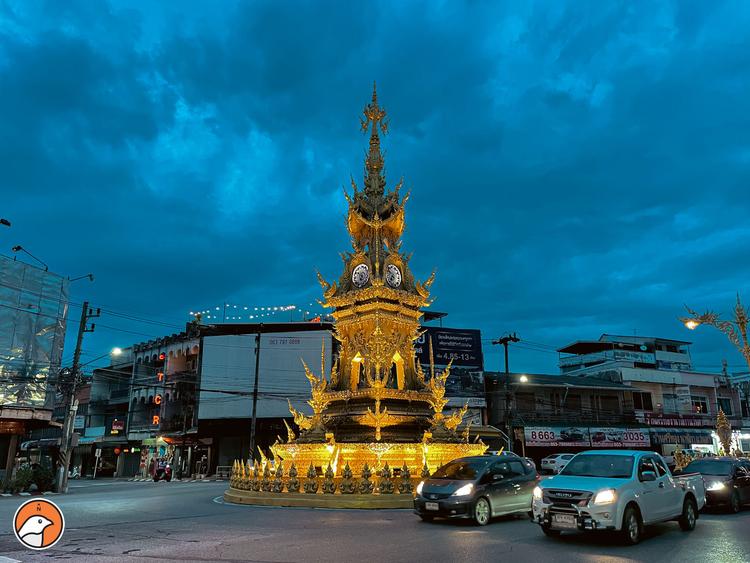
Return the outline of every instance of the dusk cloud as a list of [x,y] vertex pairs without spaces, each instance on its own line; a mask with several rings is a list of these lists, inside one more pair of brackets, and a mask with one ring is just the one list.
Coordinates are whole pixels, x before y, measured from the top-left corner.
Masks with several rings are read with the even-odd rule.
[[[742,360],[719,335],[706,330],[687,334],[677,322],[683,303],[730,313],[735,294],[749,289],[750,83],[750,10],[738,3],[671,2],[647,7],[626,3],[535,2],[521,6],[492,3],[336,2],[174,4],[0,2],[0,215],[13,220],[13,228],[1,233],[5,254],[13,244],[22,244],[63,274],[95,273],[95,284],[74,286],[74,299],[181,325],[189,310],[227,301],[250,304],[304,303],[320,295],[313,269],[335,279],[341,273],[338,252],[347,249],[342,188],[361,178],[366,139],[358,130],[358,116],[375,80],[392,123],[384,143],[390,187],[403,175],[411,191],[404,248],[414,251],[413,268],[420,278],[438,267],[434,309],[449,312],[445,325],[480,328],[487,340],[507,331],[553,347],[608,332],[694,339],[693,360],[703,369],[719,369],[722,357],[741,370]],[[178,329],[102,318],[101,324],[145,334],[137,335],[104,329],[86,337],[90,354]],[[517,349],[512,368],[555,372],[556,354]],[[487,345],[488,367],[498,368],[500,356]]]

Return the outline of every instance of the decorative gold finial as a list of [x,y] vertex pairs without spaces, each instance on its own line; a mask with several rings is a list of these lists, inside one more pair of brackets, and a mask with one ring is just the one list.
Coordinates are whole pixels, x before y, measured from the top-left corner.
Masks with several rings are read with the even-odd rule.
[[370,127],[370,134],[369,151],[365,161],[365,191],[368,196],[378,197],[383,195],[385,187],[385,179],[382,174],[384,160],[380,148],[378,128],[383,134],[387,134],[388,124],[386,120],[386,111],[378,105],[376,86],[374,82],[372,100],[363,110],[364,118],[360,119],[362,132],[366,132]]

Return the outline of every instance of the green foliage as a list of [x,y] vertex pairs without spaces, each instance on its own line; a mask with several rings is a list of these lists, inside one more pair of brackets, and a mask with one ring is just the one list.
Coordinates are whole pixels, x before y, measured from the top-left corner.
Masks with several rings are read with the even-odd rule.
[[13,492],[20,492],[27,491],[34,481],[34,473],[30,466],[25,465],[18,469],[12,488]]
[[33,482],[36,484],[38,492],[44,492],[52,490],[54,485],[54,473],[50,469],[43,467],[36,467],[33,471]]

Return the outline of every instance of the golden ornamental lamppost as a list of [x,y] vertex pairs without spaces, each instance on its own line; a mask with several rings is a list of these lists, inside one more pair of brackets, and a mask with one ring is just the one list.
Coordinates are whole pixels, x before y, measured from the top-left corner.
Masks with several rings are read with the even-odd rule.
[[690,308],[685,306],[691,317],[683,317],[679,319],[688,329],[694,330],[701,325],[707,325],[712,326],[725,334],[732,344],[738,349],[745,359],[750,369],[750,344],[748,341],[748,323],[750,320],[750,313],[742,304],[738,293],[735,308],[733,321],[722,320],[718,314],[712,311],[708,311],[704,314],[700,315]]
[[[712,311],[708,311],[700,315],[686,305],[687,312],[692,316],[679,319],[688,329],[693,330],[703,324],[712,326],[726,335],[729,340],[742,354],[750,370],[750,344],[748,340],[748,323],[750,319],[750,313],[742,304],[738,293],[734,313],[733,321],[722,320],[718,314]],[[731,425],[722,409],[719,409],[717,420],[716,432],[724,450],[725,455],[731,455],[731,436],[732,432]]]

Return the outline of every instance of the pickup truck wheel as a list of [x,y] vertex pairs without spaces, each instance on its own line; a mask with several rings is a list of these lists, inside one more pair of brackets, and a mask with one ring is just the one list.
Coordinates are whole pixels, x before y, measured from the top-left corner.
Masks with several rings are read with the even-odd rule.
[[477,525],[483,526],[489,523],[490,519],[490,514],[491,510],[490,505],[487,499],[481,496],[476,502],[474,508],[474,519]]
[[627,544],[634,545],[640,542],[642,531],[642,525],[639,513],[634,506],[628,506],[625,510],[623,517],[621,533],[624,540]]
[[683,504],[682,514],[679,520],[680,528],[684,531],[691,531],[695,528],[697,516],[697,507],[695,501],[691,498],[686,498]]
[[734,490],[732,493],[730,500],[729,508],[732,513],[739,513],[742,507],[739,496],[738,491]]
[[544,534],[549,537],[558,537],[562,534],[560,530],[555,530],[551,528],[548,526],[541,526],[541,528]]

